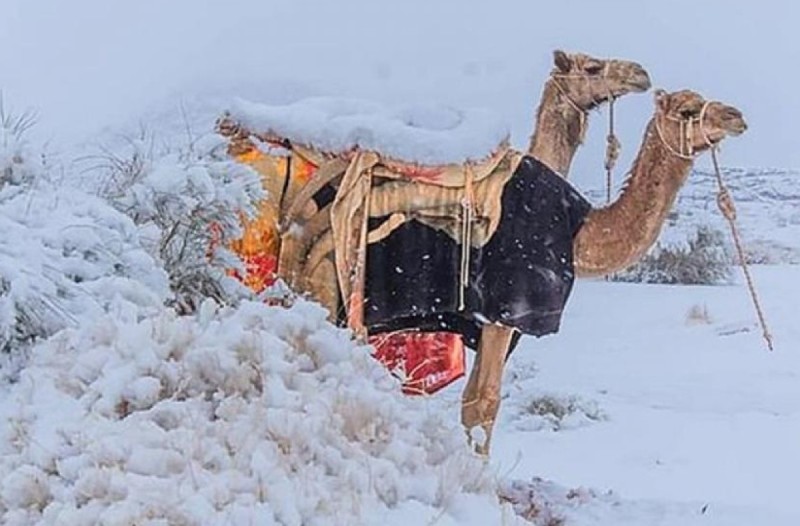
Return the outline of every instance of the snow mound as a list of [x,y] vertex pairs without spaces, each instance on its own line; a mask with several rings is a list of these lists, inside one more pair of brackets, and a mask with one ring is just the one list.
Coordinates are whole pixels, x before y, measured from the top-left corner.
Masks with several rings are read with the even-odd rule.
[[510,129],[498,116],[487,110],[480,109],[458,110],[444,106],[428,105],[414,105],[392,108],[374,102],[355,99],[328,97],[315,97],[301,100],[292,104],[271,106],[237,99],[228,110],[232,118],[254,132],[273,133],[297,143],[330,152],[342,152],[357,148],[376,151],[395,159],[432,165],[463,162],[483,159],[496,150],[499,144],[508,139]]
[[412,514],[414,524],[498,524],[504,509],[497,502],[493,480],[484,462],[469,451],[451,408],[438,407],[436,400],[403,398],[397,384],[369,354],[367,347],[354,346],[348,333],[328,323],[320,306],[300,301],[289,309],[248,302],[237,308],[220,310],[208,300],[193,317],[178,317],[166,309],[159,315],[141,319],[132,312],[119,312],[77,329],[67,329],[36,347],[18,382],[10,387],[0,413],[0,522],[10,525],[47,524],[250,524],[271,525],[408,524]]

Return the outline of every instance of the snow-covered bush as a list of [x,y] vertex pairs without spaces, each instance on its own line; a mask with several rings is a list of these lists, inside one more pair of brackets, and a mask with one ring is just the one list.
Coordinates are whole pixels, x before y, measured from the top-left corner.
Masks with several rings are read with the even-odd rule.
[[658,245],[635,265],[612,276],[615,281],[670,284],[718,284],[728,282],[731,277],[731,257],[725,243],[723,232],[706,226],[699,226],[694,235],[686,244]]
[[[754,239],[750,238],[745,242],[744,249],[744,254],[745,262],[750,265],[800,264],[800,254],[797,249],[787,245],[784,240],[777,241],[766,239]],[[734,260],[738,265],[739,259],[737,255]]]
[[515,512],[535,526],[563,526],[575,524],[617,524],[619,520],[612,510],[619,510],[624,504],[612,491],[600,493],[590,488],[581,487],[568,488],[547,480],[536,477],[530,480],[508,480],[500,483],[498,493],[501,501],[512,504]]
[[222,303],[228,303],[246,295],[248,291],[234,279],[226,277],[224,269],[241,265],[234,254],[224,248],[227,242],[241,235],[241,217],[252,214],[263,192],[259,176],[251,169],[230,159],[226,153],[226,142],[215,134],[206,134],[184,147],[165,146],[160,148],[145,134],[143,138],[128,140],[125,148],[118,151],[105,149],[102,154],[93,158],[94,191],[132,219],[139,229],[143,243],[151,255],[159,260],[168,275],[173,296],[171,302],[183,312],[191,312],[202,299],[211,297]]
[[398,524],[500,524],[500,513],[491,470],[469,450],[453,411],[437,400],[403,397],[395,380],[369,354],[368,349],[353,344],[349,333],[328,323],[323,308],[301,300],[289,309],[250,302],[220,310],[209,300],[193,316],[177,316],[166,308],[161,315],[141,320],[128,316],[107,316],[81,329],[65,331],[36,347],[20,379],[7,394],[9,402],[0,406],[0,522],[7,525],[54,524],[74,526],[86,524],[278,524],[285,525]]
[[95,317],[111,308],[128,302],[140,307],[157,306],[164,301],[168,292],[166,277],[139,244],[137,232],[133,222],[98,198],[72,188],[58,185],[48,180],[46,167],[24,141],[25,119],[0,115],[0,230],[3,234],[0,238],[0,353],[4,355],[0,363],[3,377],[14,372],[3,366],[10,354],[18,357],[32,341],[49,336],[66,326],[74,326],[83,319]]
[[548,430],[557,431],[565,429],[572,429],[606,419],[606,415],[595,401],[575,396],[567,396],[551,394],[542,394],[530,398],[526,403],[522,404],[515,416],[515,423],[517,428],[530,431]]
[[83,317],[93,318],[104,311],[120,297],[142,307],[159,305],[167,295],[166,279],[153,260],[139,245],[135,227],[130,220],[97,198],[76,190],[43,183],[22,191],[12,187],[0,190],[0,279],[0,350],[13,350],[19,343],[50,335],[66,326],[75,324]]

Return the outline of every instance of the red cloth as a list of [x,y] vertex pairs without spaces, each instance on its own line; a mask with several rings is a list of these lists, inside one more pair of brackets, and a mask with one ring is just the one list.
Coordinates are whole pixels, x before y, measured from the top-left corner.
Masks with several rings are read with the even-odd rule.
[[261,292],[266,288],[274,284],[277,279],[277,272],[278,260],[274,255],[268,254],[257,254],[252,256],[244,255],[240,256],[244,264],[245,269],[244,276],[234,269],[229,269],[228,274],[236,278],[257,293]]
[[464,344],[460,335],[450,332],[432,332],[404,331],[399,332],[371,335],[369,341],[376,349],[373,356],[386,366],[390,371],[402,381],[402,389],[405,394],[420,395],[425,394],[430,395],[442,389],[465,374]]

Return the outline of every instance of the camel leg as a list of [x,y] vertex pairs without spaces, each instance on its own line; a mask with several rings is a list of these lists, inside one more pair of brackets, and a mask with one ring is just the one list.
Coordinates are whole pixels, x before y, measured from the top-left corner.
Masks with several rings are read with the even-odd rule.
[[500,405],[501,380],[506,356],[514,333],[514,329],[498,325],[483,325],[477,356],[462,397],[462,421],[471,443],[473,437],[471,430],[479,425],[486,435],[482,444],[473,444],[477,453],[488,456],[493,425]]
[[313,298],[321,303],[329,312],[329,318],[332,322],[336,321],[339,308],[339,295],[336,278],[336,271],[333,262],[329,259],[324,259],[313,269],[307,279],[304,289],[312,294]]

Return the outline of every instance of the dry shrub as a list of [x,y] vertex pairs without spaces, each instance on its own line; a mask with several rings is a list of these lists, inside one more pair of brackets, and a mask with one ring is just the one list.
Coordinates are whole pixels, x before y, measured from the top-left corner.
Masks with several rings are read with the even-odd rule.
[[731,277],[731,257],[722,232],[707,226],[699,226],[693,237],[687,241],[686,245],[658,245],[637,264],[613,276],[614,281],[646,283],[700,285],[707,285],[727,283]]
[[713,322],[706,305],[695,304],[688,310],[686,317],[686,325],[709,325]]

